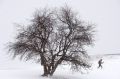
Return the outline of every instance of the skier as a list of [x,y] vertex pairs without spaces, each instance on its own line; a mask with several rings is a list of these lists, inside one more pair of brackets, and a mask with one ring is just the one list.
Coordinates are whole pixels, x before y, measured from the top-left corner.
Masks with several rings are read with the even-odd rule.
[[102,64],[104,63],[102,59],[101,58],[98,62],[98,68],[100,68],[101,67],[102,69]]

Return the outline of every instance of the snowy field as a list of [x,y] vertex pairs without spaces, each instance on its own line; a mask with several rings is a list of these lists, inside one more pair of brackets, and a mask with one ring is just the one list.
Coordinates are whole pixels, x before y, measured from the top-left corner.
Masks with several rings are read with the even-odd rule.
[[0,79],[120,79],[120,67],[119,69],[120,65],[120,56],[109,56],[107,57],[103,57],[104,62],[103,67],[103,69],[97,69],[98,63],[97,65],[98,58],[97,58],[93,60],[92,61],[93,65],[91,69],[83,74],[82,74],[79,72],[71,72],[68,68],[70,67],[66,66],[61,66],[58,68],[53,76],[54,77],[41,77],[42,72],[43,74],[42,67],[38,64],[36,64],[25,62],[26,63],[22,62],[18,62],[14,61],[6,62],[6,65],[2,66],[1,64],[0,67]]

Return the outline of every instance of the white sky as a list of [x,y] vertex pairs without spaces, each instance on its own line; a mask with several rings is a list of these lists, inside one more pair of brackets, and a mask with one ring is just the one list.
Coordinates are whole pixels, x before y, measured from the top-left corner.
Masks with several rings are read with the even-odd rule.
[[67,4],[75,10],[81,17],[83,19],[88,22],[91,22],[96,24],[96,31],[97,29],[95,41],[95,46],[89,49],[88,53],[92,54],[96,54],[113,53],[120,53],[120,35],[119,37],[120,29],[120,0],[0,0],[0,60],[1,58],[0,63],[3,60],[5,60],[7,56],[6,55],[5,44],[10,41],[12,41],[15,35],[16,31],[14,24],[15,23],[21,23],[23,24],[28,22],[29,18],[31,18],[33,13],[35,10],[36,9],[47,7],[49,8],[52,7],[59,7],[64,5]]

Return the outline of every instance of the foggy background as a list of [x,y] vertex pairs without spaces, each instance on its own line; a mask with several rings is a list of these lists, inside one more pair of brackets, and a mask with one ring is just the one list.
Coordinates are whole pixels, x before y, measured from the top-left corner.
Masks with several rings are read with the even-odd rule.
[[[95,36],[95,44],[93,47],[89,47],[88,50],[88,54],[109,54],[120,53],[120,14],[120,0],[0,0],[0,66],[2,66],[4,64],[8,65],[8,62],[11,62],[11,56],[10,58],[8,54],[7,56],[7,51],[5,48],[7,43],[14,40],[17,30],[16,31],[15,23],[22,24],[27,24],[32,17],[35,10],[41,8],[48,7],[46,8],[51,8],[58,7],[58,8],[67,4],[70,7],[75,11],[77,12],[81,19],[89,23],[92,23],[96,25],[95,28],[96,31]],[[14,62],[13,60],[12,62]]]

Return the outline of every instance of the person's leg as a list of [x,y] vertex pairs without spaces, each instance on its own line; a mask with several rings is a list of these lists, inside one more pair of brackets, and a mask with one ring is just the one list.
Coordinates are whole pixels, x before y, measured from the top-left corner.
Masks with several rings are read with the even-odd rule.
[[101,70],[103,68],[101,64]]
[[100,63],[98,67],[99,69],[100,67]]
[[99,68],[103,69],[102,68],[102,65],[100,63]]

